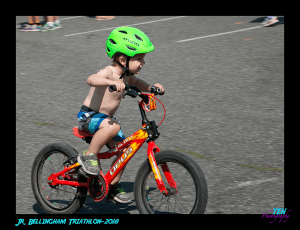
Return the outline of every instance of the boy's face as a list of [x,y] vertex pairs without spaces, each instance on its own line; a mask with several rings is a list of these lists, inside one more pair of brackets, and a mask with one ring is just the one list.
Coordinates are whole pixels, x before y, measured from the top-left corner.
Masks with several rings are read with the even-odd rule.
[[145,63],[144,59],[146,55],[147,54],[139,54],[135,55],[136,56],[130,58],[129,64],[129,68],[130,72],[134,74],[138,74]]

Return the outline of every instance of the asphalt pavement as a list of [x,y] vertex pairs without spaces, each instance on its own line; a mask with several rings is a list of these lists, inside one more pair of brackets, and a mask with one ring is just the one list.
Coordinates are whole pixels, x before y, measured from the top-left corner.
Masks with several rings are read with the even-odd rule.
[[[89,147],[86,143],[72,134],[72,128],[77,125],[77,114],[88,92],[87,77],[112,63],[105,51],[105,43],[108,36],[113,29],[120,26],[132,26],[146,32],[156,49],[145,56],[146,63],[138,77],[152,84],[161,83],[166,91],[165,95],[160,97],[166,108],[167,112],[165,120],[159,128],[160,137],[156,142],[161,149],[179,149],[194,158],[204,172],[208,186],[208,202],[205,214],[263,214],[273,208],[284,207],[284,17],[279,17],[280,23],[270,27],[259,27],[265,16],[142,16],[138,17],[120,16],[108,21],[97,21],[92,16],[60,16],[63,28],[56,31],[43,32],[22,32],[21,29],[27,21],[27,16],[16,16],[16,214],[34,214],[43,213],[36,202],[31,189],[31,169],[34,159],[41,148],[50,143],[57,142],[64,142],[72,146],[80,153]],[[129,136],[141,127],[140,113],[135,99],[126,97],[115,115],[119,119],[125,136]],[[133,214],[138,213],[135,203],[117,205],[103,201],[98,203],[88,197],[79,214],[104,213]],[[129,163],[121,180],[124,190],[133,197],[133,186],[136,174],[141,164],[146,158],[146,144]],[[159,123],[163,115],[163,108],[159,104],[157,109],[148,116]],[[107,160],[102,163],[104,170],[108,170],[111,160]]]

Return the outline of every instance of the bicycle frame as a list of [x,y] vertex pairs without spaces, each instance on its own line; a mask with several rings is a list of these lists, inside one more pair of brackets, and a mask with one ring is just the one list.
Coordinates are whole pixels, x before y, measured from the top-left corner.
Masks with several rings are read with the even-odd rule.
[[[118,154],[123,151],[123,154],[119,157],[115,163],[106,174],[105,177],[109,185],[115,177],[126,165],[135,154],[145,142],[148,137],[146,130],[142,128],[127,138],[121,143],[113,150],[114,155]],[[160,151],[160,150],[157,146],[153,140],[148,143],[148,148],[147,153],[149,161],[157,183],[158,187],[162,193],[168,193],[164,185],[159,171],[153,154]],[[98,154],[98,159],[104,159],[110,156],[111,153],[107,152]]]
[[[97,156],[98,160],[103,159],[108,159],[115,155],[122,154],[116,161],[112,167],[108,171],[104,176],[102,173],[102,168],[100,174],[104,178],[106,186],[106,195],[111,183],[116,176],[126,165],[130,160],[147,140],[148,145],[147,154],[158,188],[162,194],[167,195],[168,191],[164,184],[159,170],[155,159],[154,154],[160,151],[153,138],[148,137],[152,134],[149,127],[153,123],[156,129],[155,122],[152,121],[152,123],[148,121],[140,101],[139,105],[141,114],[143,120],[142,124],[142,128],[140,129],[117,145],[114,149],[102,153],[98,153]],[[66,177],[66,173],[81,165],[78,162],[70,166],[57,173],[51,174],[48,178],[48,184],[52,186],[60,185],[67,185],[81,187],[88,187],[90,182],[79,182],[75,179],[71,178],[67,178],[70,180],[61,180],[57,178],[61,176],[64,178]],[[168,167],[166,163],[162,163],[161,167],[170,187],[177,190],[177,186]],[[68,174],[72,176],[72,172]]]

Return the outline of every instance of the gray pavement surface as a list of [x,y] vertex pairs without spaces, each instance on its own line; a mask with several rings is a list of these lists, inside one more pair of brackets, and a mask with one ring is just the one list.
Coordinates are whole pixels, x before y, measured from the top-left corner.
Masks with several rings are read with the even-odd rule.
[[[92,17],[85,16],[81,17],[60,16],[63,29],[50,32],[21,32],[21,28],[27,21],[27,16],[16,16],[16,23],[16,214],[38,214],[43,212],[36,203],[31,188],[31,169],[34,159],[41,148],[50,143],[57,142],[65,142],[72,146],[80,153],[89,147],[86,143],[72,134],[72,128],[77,125],[77,114],[89,90],[86,80],[88,76],[111,63],[105,51],[105,41],[114,27],[132,25],[147,33],[155,47],[154,51],[146,56],[146,63],[138,77],[152,84],[159,82],[165,87],[166,93],[160,98],[167,109],[166,119],[159,129],[161,136],[156,142],[161,149],[180,149],[193,157],[205,174],[208,186],[208,202],[205,214],[262,214],[273,208],[284,207],[284,17],[278,17],[281,23],[270,27],[251,28],[260,25],[265,16],[234,16],[228,17],[204,16],[193,16],[168,19],[172,16],[143,16],[139,17],[119,16],[109,21],[97,21]],[[141,122],[136,100],[128,97],[123,100],[115,116],[120,120],[124,134],[128,136],[140,128]],[[104,213],[134,214],[138,213],[135,203],[117,205],[103,201],[98,203],[88,197],[79,214]],[[135,177],[140,165],[146,158],[146,144],[129,163],[121,180],[124,190],[133,197],[133,188]],[[159,123],[163,115],[163,108],[159,104],[157,109],[148,116]],[[112,160],[101,161],[104,171],[108,170]],[[199,37],[203,38],[182,42],[177,41]],[[275,167],[277,171],[267,170]]]

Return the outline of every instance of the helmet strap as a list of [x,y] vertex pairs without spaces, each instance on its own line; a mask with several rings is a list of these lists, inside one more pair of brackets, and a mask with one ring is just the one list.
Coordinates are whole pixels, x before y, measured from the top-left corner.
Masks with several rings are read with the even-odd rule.
[[114,58],[114,59],[118,65],[122,68],[124,72],[119,79],[122,79],[125,74],[127,77],[134,74],[130,73],[129,72],[129,64],[130,56],[127,56],[126,67],[125,67],[118,61]]

